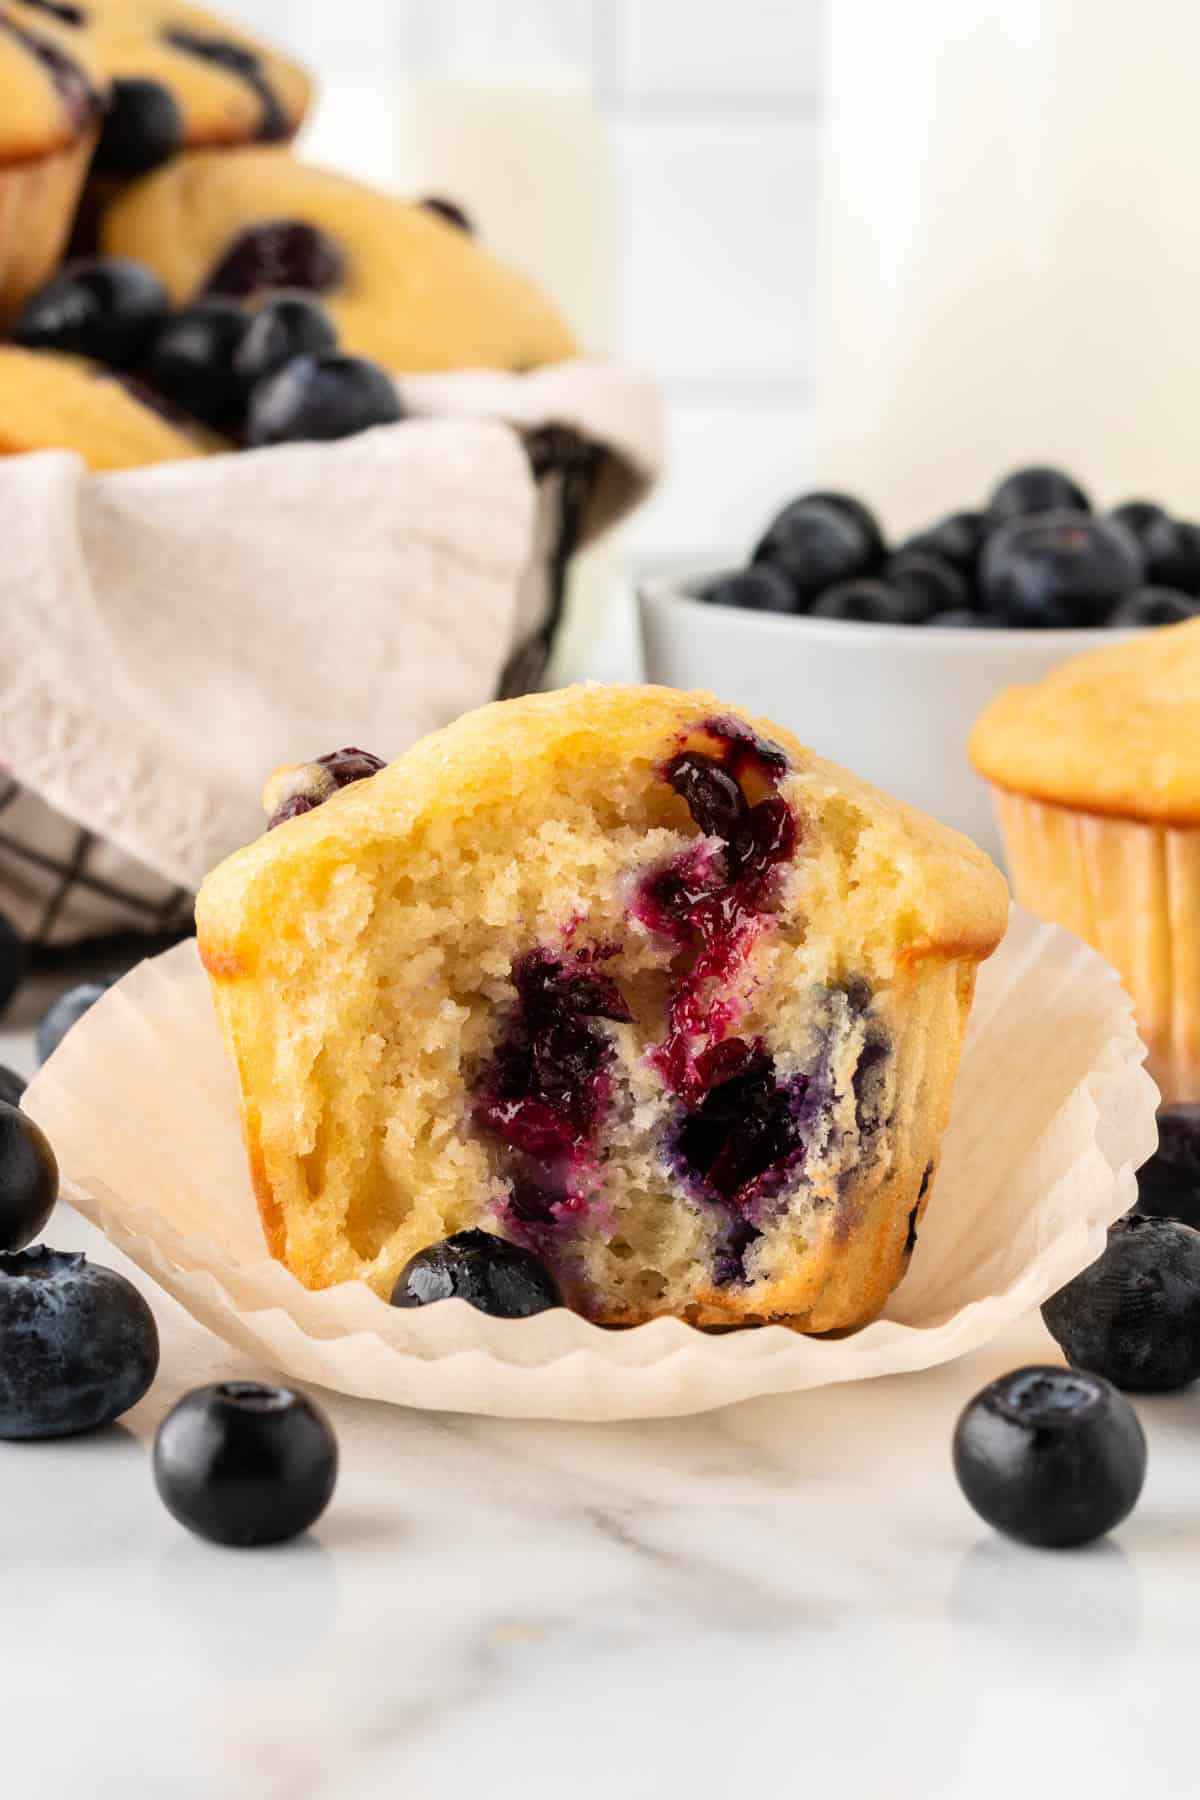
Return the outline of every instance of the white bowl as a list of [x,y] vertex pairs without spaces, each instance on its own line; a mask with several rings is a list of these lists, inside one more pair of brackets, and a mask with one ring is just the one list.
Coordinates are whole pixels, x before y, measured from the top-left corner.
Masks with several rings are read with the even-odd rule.
[[648,680],[680,689],[704,688],[788,727],[808,746],[969,835],[999,860],[1002,851],[986,787],[967,762],[966,741],[974,720],[996,693],[1011,684],[1033,682],[1054,666],[1091,647],[1122,641],[1136,633],[1101,629],[1047,631],[874,625],[748,612],[694,599],[696,588],[722,571],[708,569],[646,579],[639,591],[639,604]]

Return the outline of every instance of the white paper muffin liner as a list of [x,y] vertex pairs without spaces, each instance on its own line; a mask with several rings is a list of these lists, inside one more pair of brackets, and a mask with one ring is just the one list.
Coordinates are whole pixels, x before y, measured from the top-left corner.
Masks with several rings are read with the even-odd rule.
[[29,1087],[24,1105],[46,1130],[60,1159],[66,1197],[153,1279],[220,1337],[296,1380],[394,1404],[504,1416],[605,1420],[692,1414],[750,1397],[929,1367],[973,1350],[1051,1294],[1100,1253],[1106,1227],[1136,1201],[1135,1170],[1155,1149],[1157,1091],[1146,1071],[1130,1005],[1114,969],[1070,934],[1015,909],[1005,943],[981,972],[938,1180],[910,1270],[877,1322],[844,1339],[810,1339],[778,1326],[710,1336],[671,1319],[624,1331],[607,1331],[563,1310],[516,1322],[490,1319],[457,1300],[416,1311],[393,1310],[361,1282],[311,1293],[265,1252],[240,1138],[233,1071],[224,1054],[204,975],[192,941],[138,967],[87,1013]]

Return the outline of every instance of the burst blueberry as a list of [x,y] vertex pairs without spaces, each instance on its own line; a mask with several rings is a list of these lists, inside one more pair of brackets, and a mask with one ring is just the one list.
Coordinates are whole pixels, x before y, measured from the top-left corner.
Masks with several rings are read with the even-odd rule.
[[229,246],[204,285],[206,294],[241,300],[272,290],[301,290],[324,294],[341,283],[346,268],[341,250],[332,238],[315,226],[303,220],[277,219],[258,222],[241,233]]

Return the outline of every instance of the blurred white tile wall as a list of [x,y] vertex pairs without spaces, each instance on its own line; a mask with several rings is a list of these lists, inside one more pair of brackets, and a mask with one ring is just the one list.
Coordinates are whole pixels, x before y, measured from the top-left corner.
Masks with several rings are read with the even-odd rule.
[[771,508],[811,478],[811,406],[823,0],[225,0],[225,9],[290,46],[321,71],[323,99],[307,143],[311,153],[385,185],[392,177],[399,78],[452,68],[467,49],[484,58],[503,56],[508,72],[543,60],[568,66],[588,80],[612,142],[619,206],[619,308],[614,347],[662,377],[669,403],[672,466],[660,494],[630,527],[627,544],[640,559],[721,552],[745,546]]

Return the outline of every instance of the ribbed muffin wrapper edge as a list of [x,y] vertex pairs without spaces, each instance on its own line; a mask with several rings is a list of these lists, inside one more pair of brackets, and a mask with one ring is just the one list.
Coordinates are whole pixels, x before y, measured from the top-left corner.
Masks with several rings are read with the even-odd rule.
[[597,1420],[684,1415],[753,1397],[934,1366],[977,1348],[1042,1301],[1099,1254],[1107,1226],[1135,1203],[1135,1169],[1154,1150],[1156,1099],[1128,999],[1114,970],[1076,938],[1015,908],[1008,935],[980,975],[939,1175],[910,1269],[878,1321],[843,1339],[809,1339],[779,1325],[709,1336],[672,1319],[609,1332],[561,1309],[524,1321],[491,1320],[457,1300],[413,1312],[391,1309],[361,1282],[312,1293],[265,1253],[238,1126],[234,1076],[222,1048],[206,982],[191,941],[139,966],[89,1012],[31,1084],[24,1104],[50,1135],[64,1173],[64,1194],[153,1280],[226,1341],[295,1380],[394,1404],[504,1416]]

